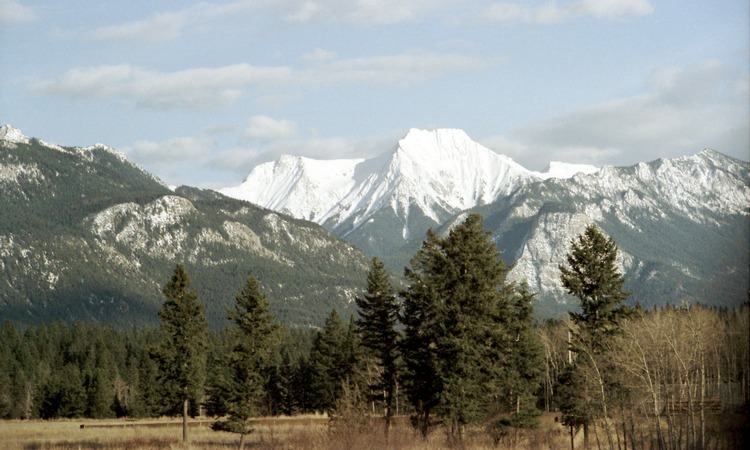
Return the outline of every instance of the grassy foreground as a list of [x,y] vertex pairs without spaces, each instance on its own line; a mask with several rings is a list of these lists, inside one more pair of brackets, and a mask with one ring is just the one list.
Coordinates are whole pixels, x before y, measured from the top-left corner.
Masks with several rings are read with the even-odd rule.
[[[237,435],[212,431],[209,426],[211,421],[193,421],[190,427],[190,444],[184,447],[181,442],[181,422],[173,419],[133,421],[116,420],[100,421],[86,419],[65,421],[0,421],[0,440],[3,449],[38,450],[181,449],[236,449],[238,442]],[[310,415],[285,418],[259,419],[255,432],[246,438],[245,449],[363,449],[389,449],[420,450],[449,448],[445,433],[441,430],[436,430],[425,440],[409,426],[405,419],[394,424],[387,443],[380,422],[370,427],[360,428],[345,426],[330,429],[327,417]],[[569,447],[569,438],[560,424],[555,424],[553,415],[542,417],[542,427],[514,437],[507,437],[508,442],[496,447],[486,433],[468,431],[464,442],[465,448],[480,449],[511,448],[514,440],[517,449],[552,449]]]
[[[331,427],[328,418],[323,415],[266,418],[258,420],[254,433],[246,438],[245,449],[336,450],[352,449],[361,450],[418,450],[449,449],[496,450],[501,449],[532,450],[570,449],[570,437],[568,430],[556,421],[557,413],[542,414],[539,426],[532,430],[520,430],[515,434],[506,435],[496,444],[483,429],[468,429],[461,445],[451,445],[444,429],[437,428],[425,440],[409,426],[407,417],[401,417],[396,420],[387,441],[384,435],[381,421],[374,419],[367,425],[348,422]],[[147,420],[82,420],[32,421],[9,420],[0,422],[0,450],[53,450],[168,449],[203,450],[236,449],[240,440],[237,435],[212,431],[209,420],[195,420],[190,423],[190,444],[182,445],[181,421],[173,419]],[[746,448],[749,432],[746,414],[714,414],[707,422],[707,449],[725,449]],[[637,448],[651,449],[659,447],[648,436],[648,423],[639,423],[636,427],[640,442]],[[576,449],[583,449],[583,433],[579,431],[574,439]],[[596,443],[592,435],[591,448],[607,448],[607,442]],[[615,448],[626,444],[616,441]],[[632,448],[631,442],[624,448]]]

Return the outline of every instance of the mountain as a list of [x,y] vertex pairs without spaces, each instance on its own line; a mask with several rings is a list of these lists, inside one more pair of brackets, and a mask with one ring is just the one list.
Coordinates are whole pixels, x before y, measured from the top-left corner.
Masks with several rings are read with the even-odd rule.
[[300,157],[282,156],[279,160],[257,166],[240,186],[221,189],[222,194],[250,202],[320,224],[370,254],[390,254],[413,239],[421,239],[428,228],[439,226],[460,211],[491,203],[497,199],[511,194],[522,186],[540,179],[542,175],[529,171],[508,158],[492,151],[473,141],[461,130],[445,129],[430,131],[412,129],[398,144],[394,151],[369,160],[360,159],[321,161]]
[[29,324],[52,319],[95,321],[125,326],[136,323],[155,323],[163,298],[161,291],[177,262],[184,263],[206,307],[206,313],[213,326],[221,326],[238,290],[250,273],[261,283],[279,320],[287,324],[320,325],[333,307],[344,313],[353,311],[352,301],[365,287],[369,262],[361,252],[314,223],[301,220],[222,195],[214,191],[183,187],[172,191],[159,180],[128,161],[121,153],[101,144],[90,147],[62,147],[24,136],[20,131],[7,125],[0,129],[0,318]]
[[576,302],[565,295],[559,281],[559,265],[563,263],[571,241],[590,223],[596,223],[617,241],[620,251],[620,266],[626,277],[626,288],[632,292],[632,300],[647,306],[701,302],[708,305],[736,307],[747,300],[750,276],[750,164],[726,156],[711,150],[704,150],[693,156],[659,160],[628,167],[606,167],[594,174],[580,174],[568,179],[553,179],[528,186],[511,198],[502,199],[480,210],[507,260],[516,262],[510,276],[517,280],[527,280],[534,291],[540,293],[539,306],[551,315],[572,307]]
[[221,190],[227,195],[243,199],[320,224],[370,254],[382,257],[397,274],[406,266],[430,227],[445,232],[469,212],[481,213],[507,263],[514,265],[510,277],[518,281],[526,280],[537,294],[537,309],[541,316],[553,316],[575,307],[575,300],[565,295],[559,281],[559,269],[572,241],[589,223],[596,223],[618,242],[621,255],[620,262],[632,300],[647,305],[679,304],[686,301],[722,306],[737,306],[747,299],[750,276],[750,164],[710,150],[682,158],[662,159],[629,167],[596,167],[552,162],[547,173],[532,172],[478,144],[460,130],[410,131],[393,150],[370,160],[319,161],[289,156],[256,167],[241,185]]

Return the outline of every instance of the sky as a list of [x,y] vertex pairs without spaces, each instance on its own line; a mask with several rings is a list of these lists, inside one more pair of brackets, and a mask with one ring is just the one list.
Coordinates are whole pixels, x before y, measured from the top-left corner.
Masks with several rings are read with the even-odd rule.
[[746,0],[509,0],[309,0],[161,1],[0,0],[0,124],[10,124],[28,135],[65,146],[110,145],[168,184],[215,188],[238,185],[256,165],[287,153],[319,159],[366,158],[392,151],[409,129],[460,128],[476,141],[532,170],[544,170],[550,161],[621,166],[696,153],[707,147],[746,161],[750,158],[750,3]]

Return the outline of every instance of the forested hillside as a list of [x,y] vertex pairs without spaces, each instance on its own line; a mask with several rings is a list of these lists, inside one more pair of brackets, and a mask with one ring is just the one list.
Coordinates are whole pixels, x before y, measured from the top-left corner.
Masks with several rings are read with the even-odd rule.
[[27,324],[58,320],[116,324],[120,326],[155,322],[161,299],[160,286],[176,262],[183,262],[193,274],[196,286],[206,302],[206,313],[211,324],[218,328],[225,324],[227,307],[233,300],[234,290],[251,272],[268,287],[272,309],[283,323],[319,326],[332,307],[351,313],[354,296],[362,289],[367,260],[363,254],[313,223],[297,220],[211,191],[185,187],[172,191],[154,177],[131,164],[118,152],[101,145],[85,148],[60,147],[14,133],[15,139],[0,139],[0,268],[0,318]]

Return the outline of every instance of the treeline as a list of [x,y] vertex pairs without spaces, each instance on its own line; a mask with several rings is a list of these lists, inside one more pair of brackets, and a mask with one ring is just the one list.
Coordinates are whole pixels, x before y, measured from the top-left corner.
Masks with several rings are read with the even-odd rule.
[[[541,411],[557,411],[572,436],[581,428],[587,441],[603,448],[705,448],[721,445],[741,447],[750,396],[749,309],[722,311],[696,306],[645,310],[624,306],[623,280],[616,268],[617,245],[592,226],[572,244],[566,265],[560,267],[563,286],[580,301],[580,310],[567,319],[533,324],[533,296],[524,285],[507,281],[507,271],[479,216],[471,215],[443,238],[431,231],[405,271],[407,287],[396,292],[382,263],[374,258],[364,294],[357,299],[358,315],[344,319],[333,309],[320,330],[280,327],[269,312],[267,299],[252,275],[237,295],[235,307],[227,313],[231,326],[218,332],[209,330],[198,296],[181,264],[165,287],[159,327],[136,327],[126,330],[100,325],[55,323],[22,329],[7,321],[0,327],[0,417],[20,419],[146,417],[202,413],[217,418],[214,429],[239,433],[242,439],[252,428],[252,418],[264,415],[290,415],[323,411],[348,428],[366,425],[373,413],[385,417],[386,431],[393,415],[411,415],[413,425],[424,435],[441,425],[452,441],[459,443],[468,426],[484,429],[497,442],[518,435],[513,430],[533,428]],[[714,420],[718,415],[739,417],[740,422]]]

